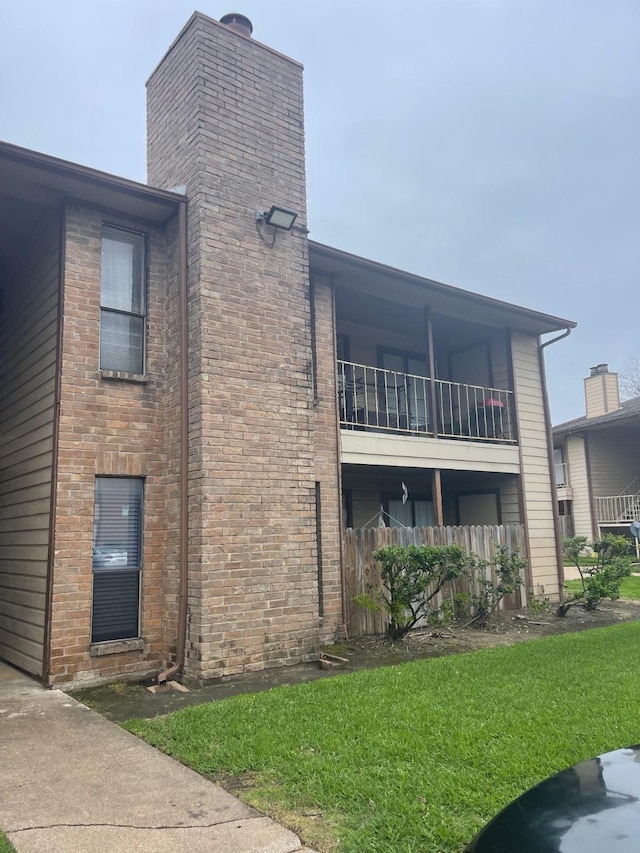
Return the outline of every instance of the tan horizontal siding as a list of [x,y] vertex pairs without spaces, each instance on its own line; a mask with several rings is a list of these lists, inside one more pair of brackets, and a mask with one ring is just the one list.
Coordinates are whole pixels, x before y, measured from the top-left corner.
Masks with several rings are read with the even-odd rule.
[[37,502],[50,500],[50,482],[45,481],[28,486],[20,485],[11,491],[7,490],[3,491],[0,495],[0,505],[3,515],[9,515],[15,509],[17,514],[22,514],[23,510],[20,505],[27,503],[31,506],[25,509],[27,513]]
[[491,351],[491,360],[493,379],[493,387],[500,389],[510,390],[509,386],[510,376],[509,378],[508,355],[504,331],[500,331],[493,334],[490,341]]
[[39,405],[28,393],[24,392],[21,397],[15,397],[9,401],[3,402],[0,408],[7,411],[7,417],[11,419],[7,427],[11,428],[17,424],[23,423],[28,419],[31,412],[36,413],[43,408],[50,408],[50,399],[55,391],[55,366],[50,365],[46,368],[49,378],[41,382],[40,389],[42,396]]
[[585,536],[590,540],[593,536],[593,523],[589,493],[589,483],[584,437],[575,435],[567,436],[565,447],[565,459],[567,463],[569,479],[572,496],[572,512],[575,536]]
[[555,498],[550,477],[543,393],[538,354],[538,341],[536,337],[519,332],[514,332],[512,342],[514,380],[517,397],[519,434],[522,456],[522,484],[525,500],[529,541],[529,555],[534,591],[543,586],[545,594],[557,596],[559,589],[553,502]]
[[593,494],[598,497],[618,495],[640,474],[640,444],[637,430],[611,427],[605,430],[590,430],[588,436],[589,456]]
[[2,321],[2,343],[0,357],[0,656],[37,676],[42,673],[53,452],[53,433],[57,330],[58,251],[58,216],[52,212],[45,212],[31,234],[29,241],[15,256],[9,270]]
[[20,502],[14,500],[4,506],[2,513],[2,519],[6,521],[13,518],[27,518],[30,516],[46,514],[49,509],[48,498],[36,499],[30,497],[24,502],[28,504],[25,508]]
[[3,424],[8,436],[13,432],[22,433],[26,430],[33,430],[50,421],[52,416],[52,408],[51,401],[45,397],[43,399],[34,402],[30,405],[25,405],[22,410],[17,410],[17,406],[11,406],[11,414]]
[[33,627],[28,614],[26,619],[13,619],[0,613],[0,625],[6,625],[6,628],[0,628],[0,646],[3,650],[3,657],[10,662],[28,672],[33,672],[34,662],[40,656],[44,640],[44,626],[36,633],[37,639],[33,640],[29,635]]
[[[6,612],[16,614],[20,612],[33,611],[31,621],[36,625],[40,625],[44,624],[44,610],[38,607],[34,594],[37,590],[25,588],[17,588],[15,585],[11,587],[0,587],[4,593],[0,605],[0,613]],[[17,582],[14,576],[14,583]]]
[[50,446],[43,448],[40,454],[31,458],[25,458],[5,468],[0,468],[0,481],[7,484],[7,491],[11,491],[28,486],[45,482],[50,475],[51,467],[51,451],[52,439],[48,439]]
[[516,524],[521,522],[521,515],[519,505],[519,498],[517,478],[515,476],[507,478],[500,484],[501,524]]
[[32,575],[28,573],[32,565],[27,561],[20,564],[14,564],[14,572],[7,573],[2,577],[6,586],[2,589],[18,589],[35,591],[44,593],[46,585],[46,578],[43,578],[39,575]]
[[[12,387],[5,388],[4,393],[0,394],[0,403],[3,408],[7,408],[22,399],[32,397],[34,388],[39,388],[55,378],[55,351],[48,347],[41,352],[42,359],[49,359],[53,357],[53,362],[49,363],[42,360],[34,363],[26,368],[22,381],[16,378]],[[16,364],[17,359],[12,363]]]

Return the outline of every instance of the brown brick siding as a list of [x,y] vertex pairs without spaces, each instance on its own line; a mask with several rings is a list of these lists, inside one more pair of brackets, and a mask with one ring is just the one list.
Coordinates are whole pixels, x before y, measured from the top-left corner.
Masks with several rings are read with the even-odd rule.
[[[175,298],[167,284],[173,282],[164,233],[75,205],[69,205],[66,220],[64,310],[52,614],[51,650],[51,683],[80,682],[123,675],[136,676],[158,670],[169,657],[176,585],[167,579],[176,575],[177,500],[177,456],[174,395],[175,331],[171,329]],[[144,650],[97,657],[90,657],[90,624],[92,604],[92,555],[95,476],[102,475],[145,476],[144,541],[141,605],[141,632],[145,642]],[[148,266],[146,384],[101,378],[99,371],[100,250],[103,221],[147,234]]]
[[[276,203],[298,211],[300,226],[306,220],[302,87],[300,66],[196,13],[148,83],[149,180],[162,188],[185,184],[189,198],[190,502],[189,620],[187,674],[205,677],[300,661],[317,651],[320,636],[315,539],[315,415],[312,400],[310,317],[307,238],[303,232],[280,233],[272,250],[256,234],[255,210]],[[335,613],[335,555],[328,559],[327,613]],[[326,534],[330,555],[336,551],[330,533]],[[323,509],[328,521],[333,512]]]

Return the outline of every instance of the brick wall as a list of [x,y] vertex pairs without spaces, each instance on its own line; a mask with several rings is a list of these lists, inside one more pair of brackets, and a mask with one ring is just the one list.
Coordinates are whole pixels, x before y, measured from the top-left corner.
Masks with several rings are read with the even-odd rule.
[[[162,232],[71,204],[66,213],[65,267],[60,412],[52,608],[51,683],[80,683],[119,676],[138,676],[157,671],[168,660],[175,634],[178,516],[176,287],[173,262],[175,234],[167,240]],[[145,476],[144,541],[141,599],[141,630],[144,648],[96,657],[91,655],[92,559],[95,475]],[[101,234],[103,221],[147,234],[148,285],[147,290],[147,348],[145,384],[102,378],[99,371],[100,287]]]
[[[302,72],[300,65],[196,12],[148,82],[148,176],[151,183],[164,188],[185,184],[189,198],[190,508],[189,610],[186,672],[193,676],[208,677],[300,661],[317,651],[320,629],[316,556],[315,489],[316,475],[307,242],[304,231],[278,234],[274,248],[267,247],[256,232],[255,211],[276,203],[299,212],[298,226],[306,221]],[[326,587],[328,613],[335,615],[335,544],[327,534],[329,581]]]

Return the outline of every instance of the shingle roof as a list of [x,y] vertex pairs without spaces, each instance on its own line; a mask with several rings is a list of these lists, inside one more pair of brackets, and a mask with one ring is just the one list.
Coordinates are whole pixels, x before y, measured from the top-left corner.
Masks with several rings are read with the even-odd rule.
[[561,434],[578,431],[597,426],[604,426],[608,424],[629,418],[640,416],[640,396],[621,402],[621,408],[603,415],[589,418],[585,416],[565,422],[553,427],[553,434]]

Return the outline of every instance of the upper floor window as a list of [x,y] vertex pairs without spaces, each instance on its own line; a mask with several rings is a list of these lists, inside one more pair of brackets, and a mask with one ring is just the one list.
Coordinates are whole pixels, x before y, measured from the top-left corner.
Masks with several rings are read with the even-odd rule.
[[139,374],[144,374],[145,302],[145,241],[143,235],[105,225],[102,232],[101,276],[100,369]]
[[566,471],[566,467],[564,463],[564,455],[562,447],[554,448],[554,462],[556,485],[558,487],[563,487],[567,485]]

